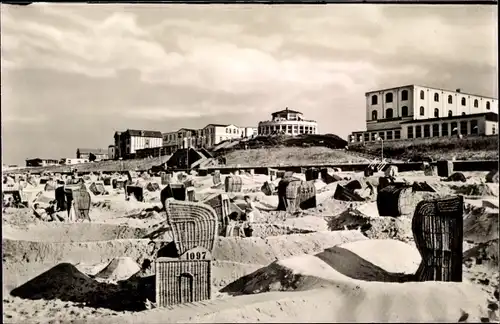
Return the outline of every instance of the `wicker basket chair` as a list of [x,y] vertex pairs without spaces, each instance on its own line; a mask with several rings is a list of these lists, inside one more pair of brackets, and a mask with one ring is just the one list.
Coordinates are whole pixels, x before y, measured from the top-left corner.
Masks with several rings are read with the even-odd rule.
[[299,179],[291,177],[293,178],[286,178],[279,181],[278,188],[278,192],[279,200],[277,210],[280,211],[284,211],[293,212],[299,207],[298,203],[299,193],[299,189],[303,182]]
[[298,206],[302,209],[308,209],[317,207],[316,190],[316,188],[314,184],[314,181],[308,181],[306,182],[301,182],[301,184],[299,188],[298,189]]
[[395,184],[391,184],[385,187],[378,192],[376,202],[379,215],[382,216],[396,217],[403,216],[411,216],[422,197],[417,193],[415,193],[412,187],[397,183]]
[[412,222],[412,229],[416,245],[422,257],[422,261],[416,273],[417,280],[422,281],[449,281],[462,282],[463,236],[463,218],[464,200],[462,196],[440,198],[422,201],[417,205]]
[[241,192],[243,183],[242,178],[239,176],[232,175],[225,177],[225,192]]
[[230,204],[230,200],[227,194],[213,194],[206,198],[203,202],[208,205],[214,209],[217,215],[218,219],[218,232],[219,236],[225,236],[226,230],[229,223],[229,214],[231,213]]
[[206,204],[202,203],[182,201],[178,201],[172,198],[165,200],[165,207],[167,218],[167,222],[172,229],[173,240],[176,246],[179,256],[196,247],[202,247],[209,251],[213,250],[215,239],[218,229],[217,215],[213,208]]
[[106,192],[106,190],[102,181],[95,181],[89,186],[89,190],[95,195],[104,195]]

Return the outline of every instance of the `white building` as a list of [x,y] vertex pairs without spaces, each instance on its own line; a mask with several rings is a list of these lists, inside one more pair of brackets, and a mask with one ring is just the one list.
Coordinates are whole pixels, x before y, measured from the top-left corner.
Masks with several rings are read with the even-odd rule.
[[393,140],[425,137],[448,136],[460,134],[465,135],[495,135],[498,131],[498,99],[465,93],[459,89],[453,91],[414,85],[405,86],[373,91],[366,93],[366,131],[353,132],[350,138],[350,142],[366,142],[375,140],[379,137],[385,140]]
[[272,120],[259,122],[258,129],[258,135],[264,136],[276,134],[286,134],[294,136],[304,134],[318,134],[318,129],[317,122],[313,120],[305,120],[302,113],[297,111],[287,109],[272,113]]
[[115,158],[128,158],[133,157],[137,150],[148,148],[153,148],[162,147],[163,143],[163,138],[162,133],[158,131],[140,130],[133,130],[129,129],[124,132],[116,132],[114,136],[115,140]]
[[63,158],[62,161],[63,162],[62,164],[68,165],[72,165],[85,163],[89,163],[89,159],[87,158]]
[[210,148],[224,141],[229,140],[234,140],[241,139],[245,136],[244,131],[237,126],[230,124],[231,125],[223,124],[209,124],[199,131],[199,142],[201,147]]

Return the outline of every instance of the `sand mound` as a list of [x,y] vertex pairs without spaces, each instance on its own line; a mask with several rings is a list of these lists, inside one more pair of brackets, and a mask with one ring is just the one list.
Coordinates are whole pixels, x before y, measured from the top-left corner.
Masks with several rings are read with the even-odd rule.
[[381,268],[386,271],[396,273],[412,274],[416,272],[421,261],[421,256],[417,249],[413,246],[396,240],[386,239],[374,239],[370,240],[366,240],[346,243],[338,246],[350,251],[365,260]]
[[89,292],[98,291],[100,286],[99,284],[89,277],[82,273],[75,267],[71,264],[67,263],[61,263],[24,284],[13,290],[10,295],[27,299],[57,299],[81,302],[87,301]]
[[314,232],[315,231],[305,229],[297,228],[285,225],[277,224],[260,223],[256,223],[252,225],[253,232],[251,236],[256,237],[264,238],[272,236],[277,236],[295,234],[305,234]]
[[128,257],[120,257],[114,259],[101,271],[96,275],[97,278],[108,279],[106,280],[117,282],[115,281],[124,280],[130,277],[136,273],[141,269],[135,261]]
[[209,301],[195,304],[191,307],[179,306],[172,309],[157,309],[136,314],[97,319],[90,323],[111,323],[116,322],[125,323],[148,322],[202,322],[206,323],[267,322],[456,322],[466,314],[468,322],[477,322],[487,313],[481,305],[485,298],[484,294],[475,287],[465,284],[428,282],[424,283],[386,284],[380,283],[366,283],[362,285],[348,284],[338,284],[331,288],[318,289],[309,291],[277,293],[273,292],[255,295],[240,296],[235,298]]
[[[412,240],[413,236],[411,228],[411,219],[408,217],[381,217],[373,214],[376,214],[371,205],[369,206],[364,206],[358,209],[349,209],[336,216],[330,217],[325,217],[330,230],[335,231],[345,229],[352,230],[359,229],[366,237],[373,239],[397,239],[406,242]],[[361,210],[372,214],[370,216],[360,211]]]
[[[329,285],[329,281],[348,281],[353,280],[395,282],[403,282],[411,279],[420,262],[419,252],[404,243],[392,240],[367,240],[337,246],[327,249],[315,255],[300,255],[277,261],[242,278],[225,287],[222,291],[233,294],[249,294],[272,291],[305,290],[317,288]],[[371,256],[368,260],[359,255],[367,256],[376,252],[377,256]]]
[[457,194],[472,196],[492,196],[499,197],[499,184],[494,184],[484,183],[482,184],[473,184],[455,185],[451,185],[450,188]]
[[464,261],[468,261],[477,264],[483,264],[497,268],[499,263],[498,261],[499,243],[498,245],[499,239],[497,239],[482,243],[464,252],[463,257]]
[[472,208],[467,208],[464,220],[464,240],[473,243],[482,243],[499,238],[499,219],[498,221],[499,214],[497,209],[484,208],[470,207]]
[[317,253],[329,247],[344,243],[367,239],[359,231],[337,231],[335,232],[318,232],[307,234],[294,234],[286,236],[273,236],[265,239],[253,237],[249,238],[240,238],[236,237],[224,238],[217,238],[213,254],[214,260],[224,260],[243,263],[265,265],[280,259],[296,255]]
[[3,239],[20,240],[38,242],[78,242],[101,241],[120,239],[131,239],[144,237],[147,233],[147,229],[137,228],[126,226],[92,223],[48,223],[43,222],[23,227],[19,227],[7,225],[2,228]]

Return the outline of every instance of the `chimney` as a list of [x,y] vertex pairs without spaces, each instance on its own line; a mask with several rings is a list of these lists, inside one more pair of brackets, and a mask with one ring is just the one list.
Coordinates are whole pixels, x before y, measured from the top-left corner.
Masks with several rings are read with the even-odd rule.
[[461,91],[461,89],[459,88],[455,90],[457,91],[455,92],[460,93]]

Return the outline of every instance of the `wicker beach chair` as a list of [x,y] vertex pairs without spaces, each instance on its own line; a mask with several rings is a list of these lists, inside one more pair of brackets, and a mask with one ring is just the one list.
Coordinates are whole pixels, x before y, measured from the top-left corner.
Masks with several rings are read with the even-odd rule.
[[209,251],[213,250],[216,235],[218,228],[217,215],[213,208],[206,204],[194,202],[178,201],[169,197],[164,203],[167,217],[167,222],[172,229],[173,240],[176,246],[178,254],[181,255],[190,250],[197,247],[203,248]]
[[416,245],[422,257],[422,261],[416,273],[417,280],[422,281],[447,281],[462,282],[463,220],[464,200],[462,196],[456,196],[457,197],[441,198],[421,201],[417,206],[412,221],[412,229]]
[[231,175],[233,176],[227,176],[225,179],[225,192],[241,192],[242,190],[242,184],[243,182],[241,177],[239,176]]
[[403,216],[411,216],[413,213],[417,204],[422,199],[419,195],[414,193],[412,186],[404,186],[396,184],[392,184],[385,187],[378,192],[377,199],[377,206],[379,215],[382,216],[398,217]]

